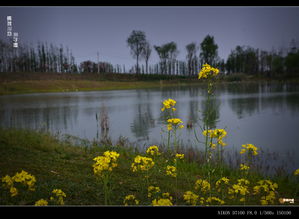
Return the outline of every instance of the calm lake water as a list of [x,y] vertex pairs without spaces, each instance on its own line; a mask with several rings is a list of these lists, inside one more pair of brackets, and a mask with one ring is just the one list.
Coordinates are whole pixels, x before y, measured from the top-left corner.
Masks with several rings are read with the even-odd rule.
[[[98,139],[104,136],[110,137],[114,143],[122,136],[126,137],[129,141],[140,147],[144,147],[165,142],[166,134],[161,134],[161,128],[165,127],[163,120],[163,114],[160,110],[163,100],[170,98],[177,100],[176,116],[184,121],[185,128],[181,130],[179,138],[186,147],[204,147],[197,143],[194,134],[194,129],[198,130],[205,113],[206,93],[204,85],[188,86],[154,89],[123,90],[111,91],[52,93],[15,95],[0,96],[0,127],[13,127],[31,129],[45,129],[55,133],[68,134],[89,139]],[[217,85],[213,105],[213,117],[212,126],[219,128],[225,128],[228,134],[224,141],[228,144],[224,150],[239,151],[242,144],[251,143],[269,153],[277,154],[264,159],[272,165],[279,160],[281,165],[292,171],[299,166],[299,84],[291,83],[231,83]],[[105,133],[100,127],[110,127]],[[187,123],[192,124],[192,128],[187,128]],[[199,137],[203,136],[197,131]],[[278,153],[279,158],[275,157]]]

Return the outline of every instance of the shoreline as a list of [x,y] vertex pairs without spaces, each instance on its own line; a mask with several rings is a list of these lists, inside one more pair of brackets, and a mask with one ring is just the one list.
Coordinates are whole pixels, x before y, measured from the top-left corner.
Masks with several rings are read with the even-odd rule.
[[[95,80],[90,80],[86,79],[82,80],[76,80],[56,79],[54,80],[26,80],[0,81],[0,96],[5,95],[25,94],[38,93],[72,92],[93,91],[118,90],[140,89],[155,88],[171,87],[180,86],[195,86],[204,84],[205,82],[194,80],[137,80],[127,81]],[[221,84],[232,83],[236,84],[243,83],[257,83],[262,82],[285,83],[299,83],[298,79],[284,80],[280,80],[254,79],[249,80],[240,80],[234,81],[220,80],[216,81],[216,84],[220,83]]]
[[[20,129],[0,129],[0,136],[2,140],[0,143],[0,177],[7,175],[12,175],[17,172],[24,170],[37,177],[36,192],[30,192],[22,190],[16,198],[10,197],[9,192],[4,189],[0,190],[2,197],[0,204],[5,205],[15,204],[33,205],[35,201],[48,196],[49,192],[55,188],[62,189],[67,195],[66,200],[66,204],[71,205],[89,205],[102,204],[104,199],[102,190],[95,177],[92,171],[93,158],[102,154],[107,150],[114,150],[121,154],[118,167],[113,170],[114,177],[113,182],[114,186],[112,200],[114,205],[122,205],[125,196],[132,193],[137,195],[143,206],[152,204],[147,197],[147,189],[140,190],[140,185],[144,186],[143,179],[141,173],[133,173],[130,168],[134,159],[137,155],[148,156],[146,153],[137,151],[126,145],[117,144],[113,145],[101,144],[93,141],[91,146],[87,146],[82,144],[76,145],[66,139],[62,140],[46,132]],[[185,153],[185,157],[180,163],[179,170],[178,187],[173,186],[175,179],[168,176],[164,173],[166,165],[172,162],[173,157],[173,153],[161,150],[161,155],[157,161],[157,170],[153,171],[150,179],[154,185],[158,185],[163,191],[167,191],[177,199],[175,205],[187,205],[183,198],[184,191],[193,191],[194,183],[198,178],[198,176],[207,176],[207,164],[200,160],[198,156],[194,160],[193,153]],[[251,191],[258,181],[264,179],[269,179],[278,184],[278,196],[275,204],[278,204],[278,198],[283,197],[294,197],[297,205],[297,197],[294,193],[296,186],[295,176],[287,175],[279,175],[272,177],[266,177],[257,172],[253,169],[244,176],[243,172],[237,168],[232,168],[224,164],[220,167],[214,166],[215,170],[211,186],[215,186],[215,181],[224,176],[229,178],[231,182],[236,182],[243,177],[250,179],[251,183]],[[251,204],[260,205],[259,198],[251,194],[248,198],[246,204]],[[233,204],[243,206],[242,201],[225,199],[229,205]],[[217,193],[214,187],[213,193]]]

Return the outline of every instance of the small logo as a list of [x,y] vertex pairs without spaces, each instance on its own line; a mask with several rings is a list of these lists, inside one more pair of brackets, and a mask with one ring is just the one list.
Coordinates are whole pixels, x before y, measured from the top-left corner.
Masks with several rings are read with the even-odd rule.
[[290,204],[294,204],[294,198],[290,199],[292,198],[280,198],[279,201],[281,204],[289,203]]

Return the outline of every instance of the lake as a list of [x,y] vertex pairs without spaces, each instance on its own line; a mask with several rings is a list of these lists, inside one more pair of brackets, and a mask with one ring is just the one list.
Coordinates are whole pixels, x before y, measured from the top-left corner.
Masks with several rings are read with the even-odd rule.
[[[115,143],[122,135],[135,145],[142,148],[155,144],[159,145],[161,142],[165,142],[166,134],[162,132],[162,128],[166,129],[161,110],[163,100],[170,98],[177,100],[175,115],[184,121],[185,128],[181,130],[179,138],[185,147],[203,148],[203,145],[199,145],[194,136],[194,129],[200,138],[202,136],[198,129],[202,124],[202,120],[205,115],[206,91],[206,85],[192,85],[162,88],[126,90],[54,93],[44,93],[0,96],[0,126],[33,129],[41,129],[56,133],[68,134],[91,140],[105,137],[110,138]],[[299,168],[299,84],[293,83],[255,82],[244,82],[240,83],[225,83],[217,85],[213,103],[213,116],[212,127],[225,128],[228,134],[224,141],[228,144],[224,150],[239,151],[242,144],[251,143],[269,154],[275,153],[275,155],[267,157],[264,161],[278,168],[278,160],[280,160],[279,165],[290,171]]]

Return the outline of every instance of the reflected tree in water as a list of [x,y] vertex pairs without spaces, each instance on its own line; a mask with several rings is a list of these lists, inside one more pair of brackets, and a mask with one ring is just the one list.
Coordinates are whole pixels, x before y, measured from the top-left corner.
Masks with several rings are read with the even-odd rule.
[[136,112],[134,113],[135,117],[131,125],[131,130],[134,134],[136,138],[147,139],[149,138],[149,129],[155,127],[155,121],[152,112],[151,108],[150,99],[151,97],[149,92],[146,92],[146,95],[142,95],[141,91],[137,91],[137,103]]
[[101,140],[106,141],[110,139],[109,134],[109,117],[107,108],[104,103],[103,103],[100,108],[100,114],[96,113],[97,129],[97,139],[99,139],[99,126],[100,124],[101,134]]
[[198,113],[199,111],[199,105],[198,98],[196,97],[200,96],[200,89],[197,87],[189,87],[189,95],[190,97],[194,97],[197,99],[191,100],[190,99],[189,106],[189,110],[188,117],[186,125],[187,130],[189,130],[193,128],[198,121],[199,119]]
[[245,114],[250,115],[250,116],[257,111],[259,111],[259,97],[248,97],[244,98],[237,98],[229,99],[229,101],[228,102],[231,107],[232,111],[236,113],[239,119],[243,118]]
[[209,128],[207,129],[212,129],[216,128],[217,123],[219,120],[219,115],[220,105],[221,103],[214,95],[210,100],[206,99],[202,100],[202,122],[206,124]]

